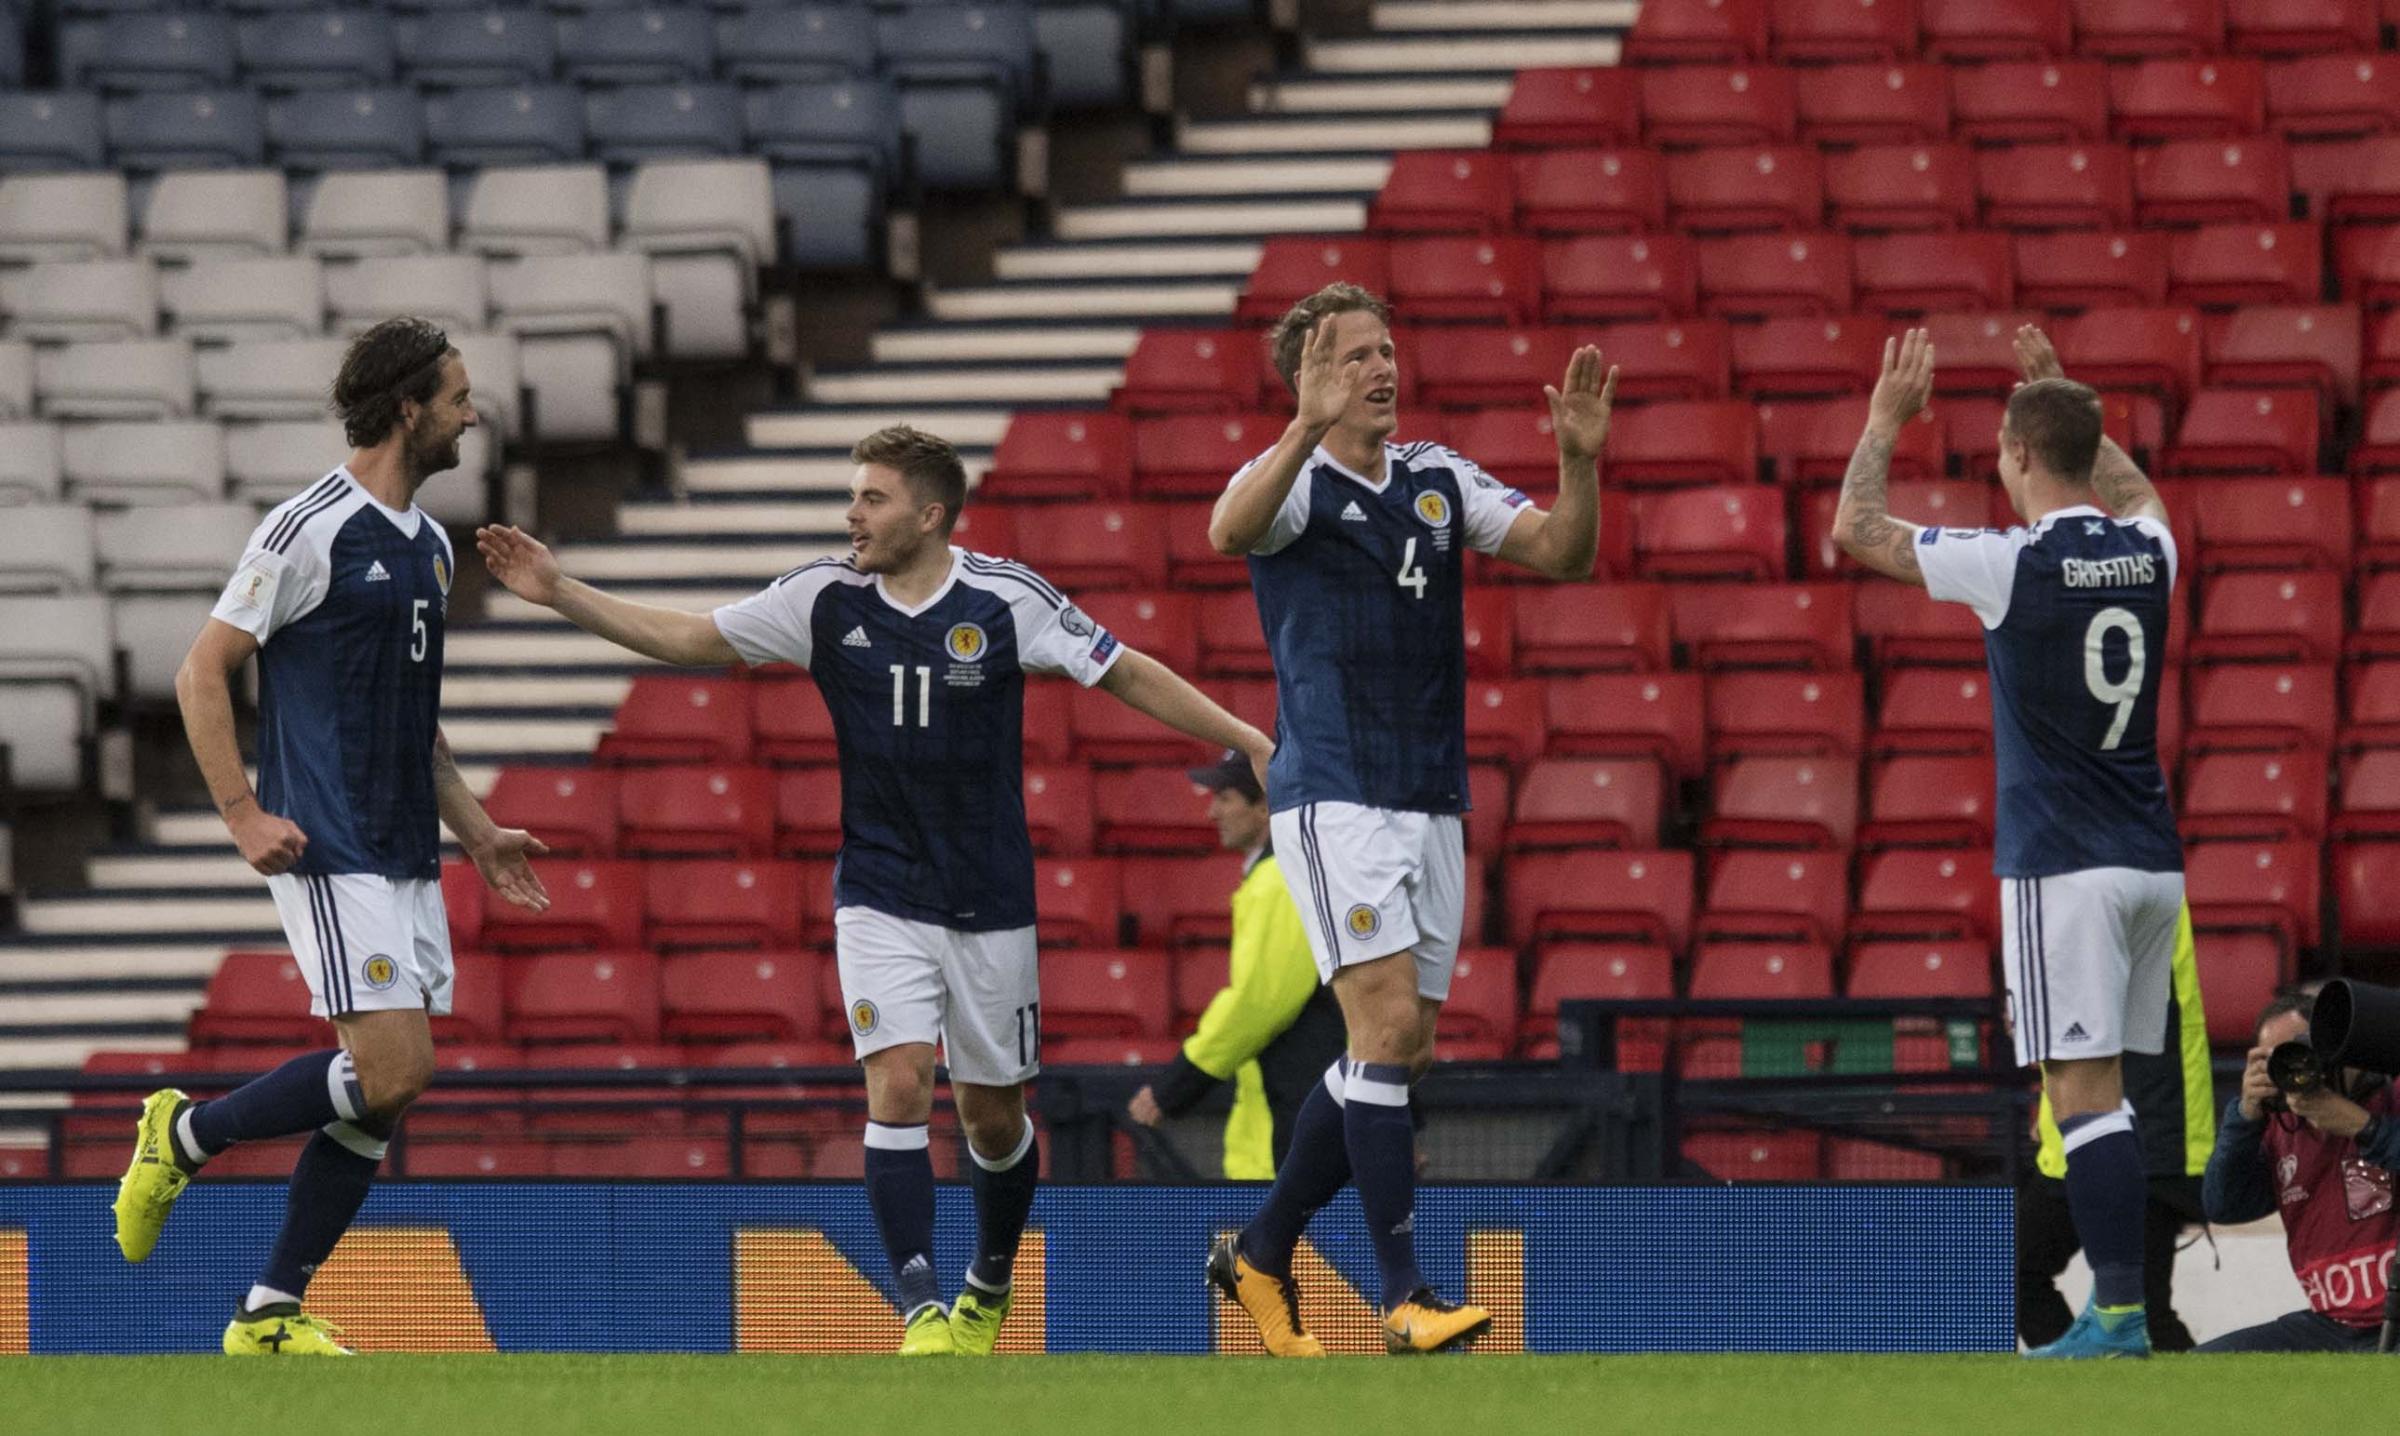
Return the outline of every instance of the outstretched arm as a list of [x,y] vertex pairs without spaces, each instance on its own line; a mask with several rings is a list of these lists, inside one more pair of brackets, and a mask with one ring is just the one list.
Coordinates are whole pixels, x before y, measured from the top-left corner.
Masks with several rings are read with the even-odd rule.
[[1097,685],[1131,707],[1183,733],[1217,747],[1238,750],[1249,756],[1263,789],[1267,764],[1273,753],[1273,741],[1251,725],[1232,715],[1166,666],[1140,652],[1127,649],[1099,680]]
[[[2130,456],[2103,433],[2092,473],[2093,488],[2109,511],[2121,518],[2148,517],[2164,523],[2168,515],[2160,495]],[[2035,325],[2021,326],[2014,336],[2014,346],[2025,381],[2066,377],[2050,338]]]
[[539,913],[549,907],[548,895],[529,864],[530,857],[547,853],[547,847],[524,830],[500,828],[488,815],[460,773],[446,735],[437,726],[433,759],[437,807],[442,822],[449,828],[488,885],[513,904]]
[[1915,550],[1920,527],[1891,516],[1888,509],[1889,464],[1901,427],[1923,408],[1933,388],[1933,350],[1926,330],[1913,329],[1898,341],[1887,340],[1881,375],[1870,399],[1870,417],[1845,474],[1833,530],[1843,550],[1859,563],[1889,577],[1923,587],[1924,579]]
[[665,663],[687,666],[725,666],[740,661],[710,615],[692,613],[615,597],[563,574],[554,554],[542,543],[512,526],[492,525],[477,530],[477,546],[493,575],[519,598],[552,609],[580,627],[622,647]]
[[1590,578],[1598,546],[1598,462],[1609,428],[1617,377],[1614,366],[1603,368],[1599,349],[1586,345],[1574,351],[1560,388],[1544,387],[1559,448],[1560,482],[1557,504],[1552,511],[1528,510],[1516,518],[1496,555],[1503,560],[1560,581]]

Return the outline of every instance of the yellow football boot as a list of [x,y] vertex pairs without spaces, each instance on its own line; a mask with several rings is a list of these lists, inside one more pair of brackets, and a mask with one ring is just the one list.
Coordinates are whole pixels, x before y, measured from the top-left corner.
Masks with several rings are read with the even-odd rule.
[[163,1088],[146,1098],[137,1129],[137,1144],[133,1160],[121,1181],[114,1205],[116,1241],[127,1261],[140,1263],[152,1252],[173,1205],[189,1182],[189,1175],[174,1161],[171,1126],[187,1101],[183,1091]]
[[226,1354],[236,1356],[352,1356],[358,1353],[338,1342],[339,1329],[332,1324],[306,1315],[295,1305],[280,1305],[253,1312],[238,1312],[225,1330],[221,1347]]
[[1288,1278],[1279,1279],[1254,1267],[1238,1250],[1236,1237],[1230,1235],[1220,1238],[1210,1252],[1206,1273],[1211,1284],[1250,1316],[1269,1355],[1278,1357],[1319,1358],[1327,1355],[1319,1342],[1302,1328],[1295,1283]]
[[933,1356],[958,1354],[948,1314],[937,1304],[921,1308],[908,1322],[898,1352],[900,1356]]
[[1013,1304],[1013,1293],[990,1294],[969,1285],[962,1291],[948,1318],[956,1354],[967,1356],[988,1356],[993,1354],[1000,1329]]
[[1394,1355],[1423,1354],[1466,1348],[1487,1331],[1492,1321],[1490,1313],[1481,1307],[1451,1303],[1435,1295],[1429,1287],[1422,1287],[1383,1318],[1387,1352]]

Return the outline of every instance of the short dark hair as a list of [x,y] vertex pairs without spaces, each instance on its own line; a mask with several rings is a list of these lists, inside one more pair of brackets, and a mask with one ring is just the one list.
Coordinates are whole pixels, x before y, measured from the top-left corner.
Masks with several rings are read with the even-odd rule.
[[2103,433],[2103,413],[2098,393],[2088,386],[2060,377],[2026,383],[2013,391],[2006,405],[2005,430],[2023,442],[2044,468],[2059,479],[2074,484],[2088,484]]
[[2280,1016],[2296,1013],[2305,1021],[2312,1022],[2316,992],[2307,986],[2286,986],[2276,991],[2259,1013],[2254,1029],[2254,1035]]
[[967,486],[964,465],[950,442],[902,423],[882,428],[858,440],[850,454],[853,463],[886,466],[898,472],[920,502],[940,504],[945,509],[944,534],[954,528],[966,498]]
[[366,448],[383,442],[400,421],[402,402],[428,403],[439,389],[444,359],[457,352],[442,328],[420,317],[402,316],[381,321],[354,339],[346,352],[333,386],[332,407],[343,423],[347,440],[355,447]]
[[1368,312],[1389,327],[1392,312],[1385,300],[1364,288],[1343,280],[1327,285],[1298,302],[1277,321],[1270,334],[1269,344],[1272,363],[1290,390],[1297,393],[1297,376],[1304,345],[1319,319],[1348,312]]

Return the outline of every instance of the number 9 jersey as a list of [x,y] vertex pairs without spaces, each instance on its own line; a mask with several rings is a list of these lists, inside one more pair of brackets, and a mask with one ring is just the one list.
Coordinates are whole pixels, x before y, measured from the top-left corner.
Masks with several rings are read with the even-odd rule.
[[1930,597],[1971,606],[1985,625],[1997,765],[1995,874],[2003,878],[2034,879],[2099,868],[2180,874],[2183,856],[2158,751],[2157,721],[2178,555],[2169,527],[2151,518],[2115,519],[2088,505],[2048,513],[2034,526],[2003,531],[1926,528],[1918,537],[1917,555]]

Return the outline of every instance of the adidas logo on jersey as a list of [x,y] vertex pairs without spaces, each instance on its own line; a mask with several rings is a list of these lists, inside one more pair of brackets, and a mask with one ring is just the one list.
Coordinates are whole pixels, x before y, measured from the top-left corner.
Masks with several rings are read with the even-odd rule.
[[1367,522],[1367,517],[1355,500],[1351,500],[1346,506],[1340,515],[1342,521]]
[[871,642],[865,632],[862,624],[854,627],[842,640],[844,646],[863,648],[871,647]]
[[2061,1040],[2072,1042],[2089,1041],[2089,1035],[2079,1023],[2072,1023],[2068,1029],[2062,1034]]
[[391,575],[379,561],[374,561],[365,576],[365,582],[389,581]]

